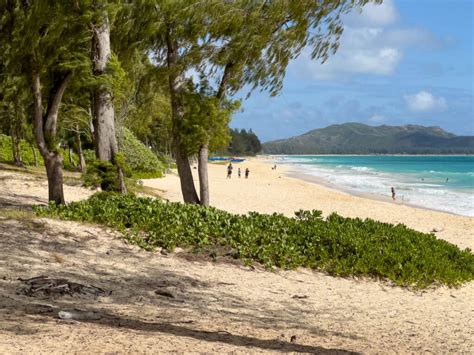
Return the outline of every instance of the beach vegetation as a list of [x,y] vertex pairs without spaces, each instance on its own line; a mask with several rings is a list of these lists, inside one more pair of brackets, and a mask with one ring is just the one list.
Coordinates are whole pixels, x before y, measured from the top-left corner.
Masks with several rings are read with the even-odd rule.
[[180,246],[190,252],[208,256],[214,259],[225,258],[239,259],[246,264],[258,263],[268,268],[274,267],[288,269],[303,267],[324,271],[336,276],[372,277],[389,280],[397,285],[423,288],[433,285],[457,286],[474,279],[474,255],[469,249],[461,250],[456,246],[433,235],[419,232],[400,224],[394,225],[369,219],[347,218],[333,214],[323,219],[321,211],[297,211],[293,219],[277,213],[270,215],[253,212],[246,215],[237,215],[213,208],[189,204],[171,203],[156,199],[102,192],[94,195],[87,200],[72,203],[66,206],[59,206],[53,203],[46,207],[35,207],[37,215],[104,224],[122,231],[129,241],[147,250],[159,247],[170,250]]

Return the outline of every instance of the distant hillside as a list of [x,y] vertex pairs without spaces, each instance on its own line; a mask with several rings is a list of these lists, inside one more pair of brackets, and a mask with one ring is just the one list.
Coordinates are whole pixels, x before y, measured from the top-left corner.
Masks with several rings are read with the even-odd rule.
[[268,154],[474,154],[474,136],[457,136],[438,127],[426,127],[417,125],[391,126],[384,125],[375,127],[359,123],[346,123],[344,124],[332,125],[325,128],[312,130],[302,135],[286,139],[271,141],[263,144],[263,151]]

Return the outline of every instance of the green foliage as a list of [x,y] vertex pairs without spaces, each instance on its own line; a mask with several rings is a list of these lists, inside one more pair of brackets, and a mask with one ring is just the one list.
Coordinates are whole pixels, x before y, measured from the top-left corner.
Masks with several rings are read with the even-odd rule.
[[429,234],[418,232],[401,225],[392,225],[371,220],[345,218],[333,213],[324,221],[320,211],[298,211],[293,219],[279,214],[268,215],[256,213],[245,215],[236,215],[209,207],[164,202],[149,198],[138,198],[132,195],[122,196],[117,194],[97,193],[87,201],[74,202],[67,206],[58,206],[51,204],[47,207],[36,207],[35,212],[41,216],[53,216],[65,219],[102,223],[124,231],[128,236],[129,240],[148,250],[158,246],[171,250],[178,246],[215,257],[223,255],[241,259],[248,263],[255,261],[269,267],[291,268],[304,267],[323,270],[333,275],[344,276],[367,276],[392,280],[398,285],[424,287],[434,284],[455,286],[474,279],[474,256],[469,249],[462,251],[456,246]]
[[165,169],[164,165],[153,152],[137,139],[132,132],[125,128],[123,130],[123,140],[121,143],[121,150],[124,156],[124,161],[129,168],[131,169],[133,177],[140,178],[149,177],[147,178],[156,177],[162,177],[162,173]]
[[231,140],[226,153],[233,155],[249,155],[253,156],[260,152],[262,148],[260,140],[252,130],[247,131],[244,129],[240,130],[236,129],[231,129]]
[[98,188],[99,187],[104,191],[119,191],[120,186],[117,177],[117,166],[107,161],[94,160],[87,165],[86,171],[83,175],[83,180],[86,187]]
[[181,143],[183,144],[188,155],[190,156],[198,153],[201,145],[208,144],[211,151],[215,151],[228,145],[230,138],[228,127],[233,113],[240,107],[240,101],[235,101],[225,100],[219,101],[214,94],[208,87],[205,80],[201,80],[201,87],[199,91],[192,83],[188,83],[187,89],[183,94],[185,113],[183,119],[179,124],[178,129]]
[[[13,162],[12,143],[12,137],[0,134],[0,162],[11,163]],[[25,140],[20,140],[20,152],[22,159],[23,164],[30,166],[34,165],[35,163],[34,157],[31,145]],[[35,147],[36,152],[38,160],[38,164],[43,165],[43,159],[40,154],[38,149]]]
[[[79,157],[73,151],[71,159],[69,158],[70,153],[69,149],[61,149],[61,154],[63,157],[63,168],[70,171],[76,171],[79,164]],[[74,163],[71,164],[70,160]]]

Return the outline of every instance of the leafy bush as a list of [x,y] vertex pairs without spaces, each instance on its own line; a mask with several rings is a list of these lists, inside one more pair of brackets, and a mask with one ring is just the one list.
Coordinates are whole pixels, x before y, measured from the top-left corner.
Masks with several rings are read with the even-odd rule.
[[124,231],[130,240],[148,250],[158,246],[172,250],[176,245],[213,256],[230,255],[248,263],[256,261],[268,267],[296,268],[301,266],[326,271],[330,274],[344,276],[349,275],[387,278],[399,285],[413,285],[425,287],[433,283],[455,286],[474,278],[474,256],[469,249],[462,251],[456,246],[429,234],[418,232],[401,225],[392,225],[371,220],[345,218],[333,213],[324,221],[320,211],[298,211],[294,219],[278,214],[269,215],[256,213],[236,215],[209,207],[164,202],[148,198],[138,198],[132,195],[122,196],[116,194],[98,193],[87,200],[60,206],[39,207],[34,210],[41,216],[55,216],[66,219],[102,223]]
[[151,178],[162,177],[162,173],[165,169],[164,165],[152,151],[136,138],[130,130],[123,128],[123,139],[121,148],[125,158],[125,163],[132,171],[132,177],[137,178]]
[[61,149],[61,154],[63,158],[63,167],[65,170],[74,171],[78,171],[79,159],[78,155],[74,152],[72,152],[72,160],[74,164],[70,163],[69,155],[70,153],[69,149]]
[[84,186],[89,187],[97,188],[101,187],[103,191],[119,191],[119,185],[117,171],[117,166],[111,163],[106,161],[94,160],[87,165],[86,171],[82,176],[84,182]]
[[[11,163],[13,162],[12,141],[11,137],[0,133],[0,162]],[[21,140],[20,145],[20,151],[23,163],[26,165],[30,166],[35,164],[33,152],[30,144],[26,140]],[[39,165],[43,165],[43,159],[39,152],[38,148],[35,148],[37,155]]]
[[86,164],[88,164],[96,160],[96,158],[95,151],[91,149],[84,149],[83,152],[84,158],[86,162]]
[[[12,141],[12,137],[0,134],[0,162],[11,163],[13,162]],[[29,166],[33,166],[35,163],[34,156],[31,145],[25,140],[20,140],[20,152],[23,164]],[[72,160],[75,162],[76,166],[70,164],[69,159],[69,149],[61,149],[61,154],[63,157],[63,165],[64,169],[72,171],[77,170],[78,160],[78,156],[73,152]],[[34,149],[35,149],[39,165],[44,165],[44,161],[38,149],[35,145]]]

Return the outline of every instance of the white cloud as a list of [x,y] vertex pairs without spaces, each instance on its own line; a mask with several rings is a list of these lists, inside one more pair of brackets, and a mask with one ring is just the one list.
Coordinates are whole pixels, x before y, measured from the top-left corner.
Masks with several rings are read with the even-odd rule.
[[305,51],[292,65],[291,70],[303,78],[307,78],[308,74],[314,79],[330,79],[336,77],[347,77],[348,74],[362,74],[391,75],[403,57],[403,52],[395,46],[391,46],[390,43],[385,44],[382,38],[384,35],[384,30],[379,28],[346,28],[345,32],[341,41],[340,50],[323,64],[311,59],[309,50]]
[[362,12],[352,12],[346,17],[345,21],[351,25],[360,26],[385,26],[394,23],[399,19],[399,15],[395,7],[393,0],[384,0],[383,4],[377,5],[370,3],[367,4],[363,7]]
[[418,112],[425,112],[430,111],[445,110],[447,107],[447,102],[445,98],[441,96],[437,97],[426,91],[423,90],[413,95],[405,95],[404,98],[406,102],[408,107],[411,111]]
[[392,75],[395,71],[404,56],[405,49],[414,48],[437,48],[443,43],[429,31],[421,28],[397,28],[393,25],[400,19],[393,0],[385,0],[382,5],[376,5],[370,4],[366,5],[361,13],[354,12],[348,15],[344,20],[345,25],[343,34],[341,38],[339,50],[323,64],[318,61],[311,60],[310,49],[305,50],[297,60],[290,64],[289,73],[303,79],[314,79],[325,80],[337,78],[348,79],[353,74]]

